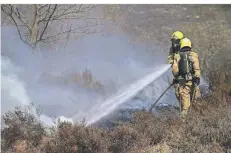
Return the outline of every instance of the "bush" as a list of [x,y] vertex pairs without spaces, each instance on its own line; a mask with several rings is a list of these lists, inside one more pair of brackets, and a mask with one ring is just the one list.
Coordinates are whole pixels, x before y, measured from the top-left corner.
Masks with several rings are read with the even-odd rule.
[[[115,153],[124,153],[157,152],[160,150],[163,152],[183,152],[187,153],[196,152],[231,152],[231,105],[227,102],[225,106],[206,102],[198,101],[197,106],[191,109],[185,122],[183,123],[176,119],[172,119],[172,116],[161,118],[154,117],[151,113],[142,111],[135,113],[131,122],[123,123],[119,124],[115,127],[109,130],[104,130],[100,128],[87,127],[83,124],[74,124],[67,122],[59,122],[56,127],[51,128],[49,133],[45,133],[44,129],[33,113],[28,112],[28,110],[17,107],[14,111],[8,112],[4,115],[4,122],[6,125],[2,130],[2,150],[5,152],[23,152],[28,153],[32,152],[43,153],[92,153],[106,153],[110,152]],[[221,102],[222,98],[218,101]]]
[[146,135],[139,131],[130,124],[124,124],[117,127],[111,131],[109,132],[109,136],[112,143],[110,147],[110,151],[114,153],[126,153],[130,150],[133,149],[142,148],[146,146],[149,146],[150,142],[150,140]]
[[98,152],[102,153],[106,153],[108,149],[109,144],[109,140],[105,131],[101,129],[97,128],[93,128],[87,127],[83,124],[78,124],[72,125],[71,123],[65,122],[61,122],[63,123],[59,123],[57,131],[52,137],[52,141],[51,141],[45,145],[45,147],[43,151],[48,153],[61,153],[59,152],[66,153],[80,152],[83,153],[98,153]]
[[34,149],[35,148],[39,145],[42,138],[45,133],[45,130],[43,126],[32,110],[31,106],[27,107],[16,107],[14,111],[9,111],[4,115],[3,116],[3,121],[6,127],[1,130],[2,140],[2,151],[6,151],[13,148],[17,150],[17,147],[20,147],[26,149],[30,148]]
[[[224,152],[231,149],[230,143],[231,133],[231,119],[230,117],[231,113],[230,111],[231,107],[230,105],[225,108],[223,107],[216,107],[210,105],[202,108],[205,108],[202,113],[198,111],[192,109],[188,116],[187,121],[183,124],[176,126],[175,125],[170,128],[169,129],[166,136],[163,140],[172,148],[174,148],[178,152],[204,152],[202,151],[209,152]],[[203,105],[208,105],[207,103]]]
[[171,121],[168,117],[167,121],[166,119],[154,117],[153,114],[152,114],[148,112],[138,112],[134,114],[134,117],[132,121],[131,126],[135,128],[136,129],[141,133],[142,133],[148,138],[150,138],[150,144],[153,145],[159,143],[162,139],[165,134],[166,130],[168,129],[170,125],[172,120]]

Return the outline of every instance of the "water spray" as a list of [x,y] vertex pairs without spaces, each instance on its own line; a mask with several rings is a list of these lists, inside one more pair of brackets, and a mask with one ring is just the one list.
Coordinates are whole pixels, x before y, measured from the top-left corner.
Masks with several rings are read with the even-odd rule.
[[170,65],[163,65],[158,67],[157,71],[154,72],[144,77],[132,84],[127,88],[125,90],[121,90],[116,93],[118,94],[116,94],[107,100],[102,103],[96,108],[88,111],[90,115],[86,114],[87,118],[86,116],[87,126],[96,122],[104,116],[105,116],[111,112],[115,109],[121,104],[125,102],[131,98],[135,95],[140,91],[144,89],[146,86],[150,84],[156,79],[165,73],[170,67]]

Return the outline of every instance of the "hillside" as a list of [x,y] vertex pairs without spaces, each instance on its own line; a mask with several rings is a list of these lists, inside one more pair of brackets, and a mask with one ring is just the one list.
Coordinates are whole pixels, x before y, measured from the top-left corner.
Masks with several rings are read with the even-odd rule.
[[[230,52],[231,38],[230,5],[97,5],[55,5],[2,5],[1,15],[3,36],[1,41],[3,45],[1,55],[2,61],[2,109],[4,113],[1,120],[3,125],[1,131],[1,150],[5,153],[92,153],[211,153],[231,153],[231,57]],[[193,48],[199,55],[201,71],[204,82],[208,87],[209,94],[200,98],[191,108],[185,122],[181,121],[178,116],[178,108],[169,106],[156,108],[162,113],[154,115],[142,108],[136,109],[127,105],[126,110],[121,107],[91,126],[86,126],[86,123],[59,122],[54,126],[48,126],[41,121],[40,117],[44,112],[48,116],[65,115],[69,117],[78,119],[92,112],[87,108],[98,109],[100,102],[114,93],[121,88],[146,75],[152,70],[150,67],[166,63],[170,44],[169,40],[172,32],[177,29],[181,31],[192,40]],[[164,76],[154,82],[133,98],[138,99],[146,107],[157,97],[171,78]],[[171,88],[170,96],[163,100],[169,104],[173,102],[177,104]],[[41,106],[44,110],[36,109],[28,104],[33,101]],[[13,109],[9,109],[17,104],[22,104]]]

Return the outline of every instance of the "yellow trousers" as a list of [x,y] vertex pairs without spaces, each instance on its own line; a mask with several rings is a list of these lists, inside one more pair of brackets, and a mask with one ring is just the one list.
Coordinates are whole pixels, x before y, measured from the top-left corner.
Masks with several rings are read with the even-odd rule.
[[[183,110],[188,110],[191,104],[191,97],[193,93],[191,92],[193,92],[193,88],[192,84],[185,85],[181,85],[177,84],[173,87],[175,87],[175,93],[176,97],[180,102],[182,111]],[[198,85],[196,88],[194,102],[200,97],[200,90]]]

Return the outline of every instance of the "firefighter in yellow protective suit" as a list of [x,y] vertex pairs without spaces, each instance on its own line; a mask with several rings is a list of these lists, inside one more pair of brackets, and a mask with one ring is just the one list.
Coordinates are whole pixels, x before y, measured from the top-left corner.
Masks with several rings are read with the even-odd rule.
[[[183,38],[180,43],[180,51],[176,54],[175,54],[172,67],[172,72],[175,78],[176,78],[176,82],[175,83],[179,84],[179,99],[181,107],[181,117],[185,118],[185,116],[188,112],[191,102],[192,99],[197,99],[200,95],[199,89],[200,77],[200,70],[198,54],[196,52],[192,51],[192,45],[191,41],[187,38]],[[194,90],[192,89],[195,89],[195,97],[192,97],[193,94],[192,94]]]
[[168,56],[168,62],[169,64],[173,64],[174,55],[179,52],[180,48],[180,40],[183,39],[184,36],[182,32],[178,31],[176,31],[172,34],[171,39],[171,45],[170,50]]
[[[184,36],[182,32],[178,31],[177,31],[173,32],[173,33],[171,37],[171,45],[170,50],[168,56],[168,62],[169,64],[173,64],[174,56],[174,55],[178,53],[180,49],[180,40],[183,39]],[[175,90],[175,94],[178,100],[179,100],[179,84],[175,83],[174,86]],[[174,78],[173,82],[174,82],[177,80]]]

